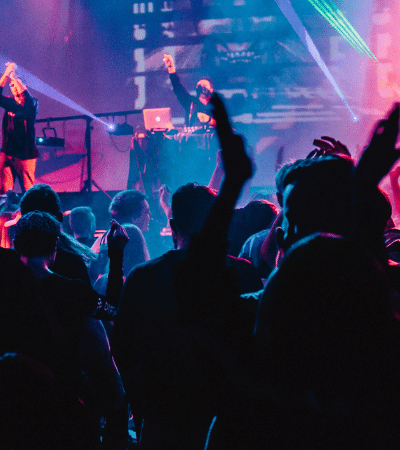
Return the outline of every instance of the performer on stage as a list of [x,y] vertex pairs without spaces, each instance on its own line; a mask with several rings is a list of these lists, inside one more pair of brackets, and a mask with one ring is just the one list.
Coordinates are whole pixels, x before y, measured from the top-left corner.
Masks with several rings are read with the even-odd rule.
[[207,77],[200,78],[196,85],[196,92],[197,96],[190,95],[181,82],[177,74],[173,59],[171,55],[165,54],[163,60],[168,70],[173,90],[179,101],[186,111],[186,122],[188,127],[203,126],[215,126],[216,122],[210,115],[210,109],[208,105],[214,90],[212,80]]
[[[31,96],[26,87],[18,78],[15,74],[16,64],[7,62],[5,71],[0,79],[0,106],[5,109],[2,124],[2,148],[0,154],[0,193],[3,194],[14,187],[15,177],[18,177],[23,193],[27,190],[34,184],[36,163],[39,154],[35,142],[35,131],[34,124],[36,119],[38,103],[36,99]],[[3,96],[2,92],[9,79],[12,97]]]

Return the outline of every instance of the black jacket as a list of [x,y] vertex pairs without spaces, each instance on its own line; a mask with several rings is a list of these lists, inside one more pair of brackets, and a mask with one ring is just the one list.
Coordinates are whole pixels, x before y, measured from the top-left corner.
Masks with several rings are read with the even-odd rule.
[[35,130],[34,126],[37,113],[37,107],[38,103],[36,99],[31,96],[27,90],[24,91],[25,101],[23,106],[19,104],[11,97],[2,96],[3,87],[0,87],[0,106],[5,109],[2,124],[2,152],[9,156],[13,156],[22,160],[38,158],[39,154],[36,146],[35,137]]

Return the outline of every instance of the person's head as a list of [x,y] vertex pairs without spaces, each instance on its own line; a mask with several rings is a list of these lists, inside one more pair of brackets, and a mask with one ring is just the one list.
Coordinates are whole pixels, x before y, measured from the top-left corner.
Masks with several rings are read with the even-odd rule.
[[277,238],[280,247],[285,250],[297,240],[317,232],[331,233],[338,235],[348,236],[351,228],[352,206],[352,174],[353,164],[352,159],[334,156],[330,156],[317,159],[307,159],[298,161],[287,169],[282,184],[283,193],[282,228],[277,230]]
[[38,184],[33,186],[28,190],[25,193],[21,199],[20,206],[21,214],[23,215],[33,211],[40,211],[50,213],[61,223],[63,219],[63,216],[60,199],[58,195],[49,185],[43,184]]
[[53,258],[57,247],[57,241],[60,234],[60,225],[53,215],[42,211],[32,211],[21,216],[14,229],[14,247],[18,254],[27,258],[42,257],[48,257]]
[[189,237],[200,231],[215,201],[216,193],[208,187],[194,183],[189,183],[179,188],[173,195],[171,204],[172,216],[170,222],[175,244],[182,248],[183,242],[188,243]]
[[16,102],[21,105],[24,105],[25,99],[25,97],[23,93],[26,88],[22,84],[16,77],[12,77],[9,85],[10,87],[11,92]]
[[126,190],[120,192],[113,198],[109,207],[109,211],[114,219],[121,223],[132,223],[138,227],[143,232],[149,231],[149,223],[152,216],[146,195],[136,190]]
[[77,207],[72,209],[69,217],[69,223],[72,231],[75,237],[84,237],[93,238],[96,228],[96,218],[92,211],[90,207],[83,206],[81,207]]
[[278,208],[272,203],[266,200],[256,200],[248,203],[244,208],[236,209],[230,228],[228,237],[229,243],[228,253],[233,256],[237,256],[246,240],[251,236],[270,227],[271,224],[278,214]]
[[201,103],[206,104],[208,103],[214,90],[213,81],[208,77],[201,77],[198,81],[196,85],[196,92],[197,96]]

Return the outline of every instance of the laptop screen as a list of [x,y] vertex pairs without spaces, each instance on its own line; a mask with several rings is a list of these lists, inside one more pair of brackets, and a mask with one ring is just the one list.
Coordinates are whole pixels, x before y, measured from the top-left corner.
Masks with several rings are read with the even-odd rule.
[[145,127],[146,131],[157,130],[169,130],[173,128],[171,114],[171,108],[158,108],[154,109],[143,109],[143,115]]

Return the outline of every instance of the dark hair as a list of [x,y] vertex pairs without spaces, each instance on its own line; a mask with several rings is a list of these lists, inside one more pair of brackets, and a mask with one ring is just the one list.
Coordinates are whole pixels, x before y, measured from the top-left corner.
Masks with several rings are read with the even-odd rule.
[[212,79],[208,76],[201,76],[196,83],[196,85],[202,80],[207,80],[210,84],[212,89],[214,90],[214,83]]
[[60,234],[60,225],[53,215],[42,211],[34,211],[23,215],[19,220],[15,226],[14,233],[14,247],[17,252],[22,255],[28,257],[43,256],[51,254],[55,251],[58,237]]
[[242,213],[241,221],[243,226],[247,229],[250,235],[254,234],[269,227],[276,217],[279,211],[277,206],[267,200],[253,200],[248,203],[245,207],[241,209]]
[[[318,158],[313,158],[299,159],[288,165],[285,169],[282,166],[283,172],[280,182],[282,191],[283,192],[286,186],[301,178],[302,179],[309,178],[311,182],[315,176],[323,180],[325,176],[331,180],[337,178],[336,170],[340,171],[340,173],[346,173],[347,177],[351,173],[354,163],[351,158],[344,155],[339,156],[331,154],[326,156],[322,156]],[[322,183],[323,185],[327,183]]]
[[146,195],[139,191],[133,190],[126,190],[118,193],[112,200],[109,207],[109,211],[113,218],[121,222],[128,220],[132,217],[135,218],[139,217],[142,211],[142,202],[148,199]]
[[216,195],[214,191],[206,186],[195,183],[189,183],[183,186],[182,186],[173,194],[171,203],[172,215],[176,229],[182,234],[190,236],[200,231],[215,201]]
[[69,223],[71,228],[73,232],[79,235],[83,235],[86,233],[94,233],[96,225],[96,218],[92,211],[90,207],[86,206],[82,206],[73,208],[69,216]]
[[63,217],[60,199],[58,195],[49,185],[43,184],[38,184],[33,186],[28,190],[25,193],[21,199],[20,206],[21,214],[24,215],[32,211],[43,211],[51,214],[60,222],[62,223]]
[[[317,232],[327,232],[348,237],[352,230],[352,177],[353,161],[349,158],[334,156],[328,156],[315,159],[307,159],[297,161],[289,167],[282,182],[282,186],[286,202],[290,197],[291,210],[290,221],[297,226],[296,239]],[[294,185],[289,194],[286,193],[286,189],[290,185]],[[293,243],[290,238],[285,245],[289,246]]]
[[272,203],[266,200],[255,200],[248,203],[244,208],[236,209],[229,230],[228,238],[229,242],[228,254],[234,256],[238,256],[243,245],[249,237],[261,231],[269,228],[276,217],[278,213],[278,208]]

